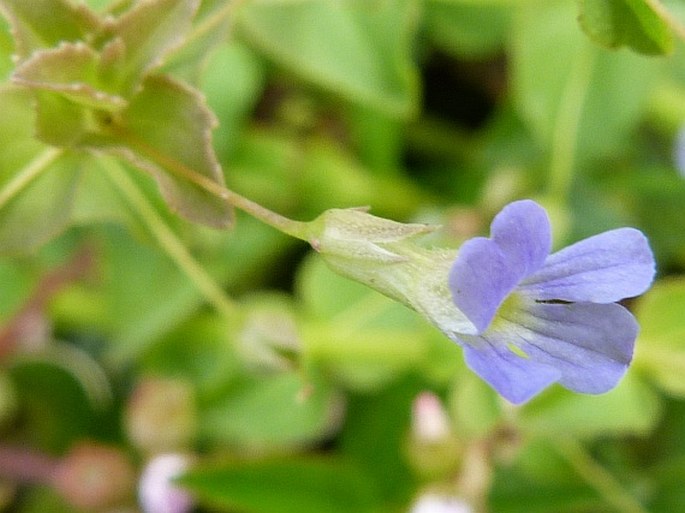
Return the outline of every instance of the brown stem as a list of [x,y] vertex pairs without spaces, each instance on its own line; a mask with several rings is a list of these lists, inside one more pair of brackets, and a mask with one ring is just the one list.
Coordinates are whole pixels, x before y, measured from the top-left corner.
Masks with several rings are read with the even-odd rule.
[[46,484],[50,483],[55,473],[58,464],[58,460],[33,450],[20,447],[0,446],[0,477],[9,481],[16,482],[26,482]]
[[8,355],[14,352],[23,339],[25,339],[28,333],[35,332],[36,322],[42,318],[47,304],[54,295],[63,287],[69,283],[85,275],[92,266],[92,255],[90,249],[84,248],[76,253],[68,262],[50,271],[42,278],[29,298],[19,311],[14,314],[3,327],[0,327],[0,361]]

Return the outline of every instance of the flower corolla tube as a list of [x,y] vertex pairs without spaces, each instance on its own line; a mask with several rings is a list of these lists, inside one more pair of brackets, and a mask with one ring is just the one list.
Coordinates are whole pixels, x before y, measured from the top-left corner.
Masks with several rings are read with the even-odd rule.
[[655,272],[654,258],[646,238],[638,229],[619,228],[585,239],[550,255],[552,243],[550,222],[544,209],[532,200],[520,200],[507,205],[492,221],[490,238],[476,237],[465,242],[458,251],[426,249],[412,242],[414,237],[433,229],[424,225],[395,223],[358,210],[333,210],[322,215],[311,241],[334,271],[362,282],[403,303],[425,316],[463,349],[467,365],[506,399],[516,404],[525,402],[555,382],[575,392],[598,394],[611,390],[625,373],[631,361],[638,327],[633,315],[617,301],[642,294],[651,285]]

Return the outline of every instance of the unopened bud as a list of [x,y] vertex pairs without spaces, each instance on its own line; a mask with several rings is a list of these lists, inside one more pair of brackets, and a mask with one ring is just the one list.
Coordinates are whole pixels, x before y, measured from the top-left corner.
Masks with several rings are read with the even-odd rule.
[[153,453],[169,451],[187,447],[195,437],[197,429],[197,417],[193,390],[190,384],[182,380],[165,378],[147,378],[140,383],[134,391],[126,410],[125,421],[126,430],[129,438],[137,447],[146,452]]
[[412,420],[412,434],[416,440],[427,444],[440,442],[451,436],[450,420],[444,407],[440,400],[436,395],[429,392],[422,392],[416,398],[413,403]]
[[58,464],[53,480],[53,484],[57,491],[74,507],[89,510],[99,510],[117,505],[132,496],[135,485],[135,473],[132,464],[121,450],[93,443],[81,443],[73,448]]
[[300,349],[300,341],[294,317],[292,313],[279,297],[272,298],[260,298],[260,302],[256,304],[250,309],[243,327],[237,337],[239,351],[248,363],[262,370],[286,370],[292,368]]
[[456,472],[460,464],[463,453],[463,447],[461,441],[453,432],[448,414],[439,398],[430,392],[423,392],[414,400],[412,412],[411,432],[407,442],[407,457],[413,468],[417,474],[427,480],[437,480],[447,477]]

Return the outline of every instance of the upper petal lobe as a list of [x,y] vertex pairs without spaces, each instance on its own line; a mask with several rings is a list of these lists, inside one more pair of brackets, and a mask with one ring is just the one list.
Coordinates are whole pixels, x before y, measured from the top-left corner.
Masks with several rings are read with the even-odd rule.
[[551,244],[550,226],[545,211],[533,201],[523,200],[508,205],[493,220],[490,239],[479,237],[469,240],[460,248],[459,253],[450,271],[449,283],[455,305],[465,314],[475,327],[474,333],[481,333],[487,328],[502,302],[522,279],[542,266],[549,252]]
[[490,239],[479,237],[465,242],[460,249],[459,254],[450,271],[449,282],[453,300],[455,304],[473,324],[475,328],[473,334],[483,332],[491,322],[502,301],[515,287],[522,277],[516,270],[512,268],[506,256],[495,242]]
[[530,276],[521,283],[520,289],[538,300],[555,300],[608,303],[642,294],[650,285],[655,275],[655,264],[653,255],[646,238],[638,229],[622,228],[603,233],[583,240],[549,256],[541,269]]
[[491,226],[491,238],[501,249],[506,255],[511,267],[518,270],[518,274],[525,276],[538,270],[544,263],[551,249],[551,227],[545,210],[532,200],[520,200],[512,203],[505,207],[494,219]]

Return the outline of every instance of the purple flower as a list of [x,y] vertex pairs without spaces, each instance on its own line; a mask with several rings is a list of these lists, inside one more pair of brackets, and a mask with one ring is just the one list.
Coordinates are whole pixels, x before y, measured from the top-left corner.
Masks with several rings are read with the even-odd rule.
[[631,360],[638,327],[632,315],[616,301],[643,293],[650,285],[655,273],[654,259],[645,236],[636,229],[626,228],[609,231],[582,241],[551,255],[551,229],[545,210],[533,201],[525,200],[509,204],[492,222],[490,238],[477,237],[468,241],[458,250],[427,248],[416,243],[418,237],[437,228],[432,226],[399,223],[376,217],[360,209],[335,209],[327,211],[310,225],[309,240],[332,270],[369,286],[417,311],[453,340],[463,346],[467,364],[509,401],[521,404],[555,381],[574,391],[593,394],[605,392],[614,387],[625,372]]
[[510,203],[492,221],[490,238],[479,237],[469,240],[461,247],[449,273],[449,285],[454,303],[470,322],[468,328],[447,334],[463,346],[468,366],[490,384],[505,398],[514,403],[523,403],[555,381],[572,391],[595,394],[604,393],[614,387],[625,372],[631,360],[638,326],[630,312],[614,302],[641,294],[651,285],[655,271],[654,259],[645,236],[639,231],[629,228],[616,229],[591,237],[550,255],[551,243],[550,223],[543,208],[533,201],[525,200]]

